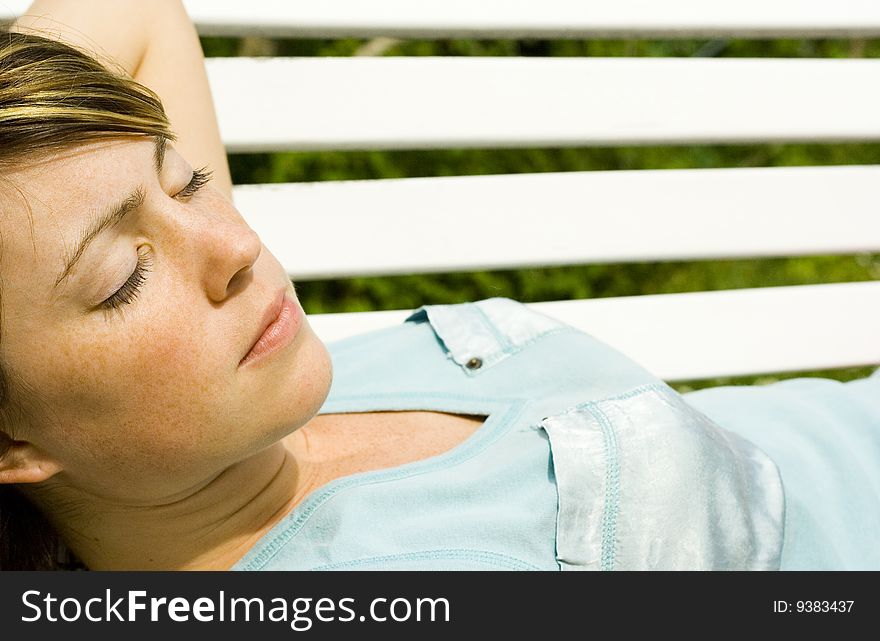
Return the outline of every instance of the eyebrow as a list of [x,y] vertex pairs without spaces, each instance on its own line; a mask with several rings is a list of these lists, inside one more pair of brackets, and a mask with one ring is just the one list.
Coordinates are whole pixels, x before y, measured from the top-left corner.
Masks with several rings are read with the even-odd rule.
[[[143,203],[146,197],[143,187],[139,186],[134,192],[117,204],[109,208],[91,224],[83,234],[73,251],[65,254],[64,262],[65,267],[55,281],[53,288],[57,288],[62,281],[69,276],[70,272],[85,252],[91,242],[105,230],[121,223],[127,215],[138,209]],[[161,174],[164,163],[167,139],[160,135],[155,137],[154,166],[157,175]]]

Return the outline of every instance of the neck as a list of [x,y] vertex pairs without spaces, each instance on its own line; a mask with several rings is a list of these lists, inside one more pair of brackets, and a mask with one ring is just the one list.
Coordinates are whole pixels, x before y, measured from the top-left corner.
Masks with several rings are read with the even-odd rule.
[[162,505],[130,507],[79,495],[72,502],[71,488],[64,488],[64,500],[57,503],[78,506],[75,512],[52,509],[45,510],[53,516],[53,523],[67,545],[90,570],[228,570],[265,534],[317,486],[317,469],[294,455],[299,440],[295,431],[289,437],[254,455],[227,468],[181,499]]

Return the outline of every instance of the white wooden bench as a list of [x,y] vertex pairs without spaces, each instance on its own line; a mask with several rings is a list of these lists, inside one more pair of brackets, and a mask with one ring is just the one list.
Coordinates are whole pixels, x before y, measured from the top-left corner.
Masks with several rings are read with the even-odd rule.
[[[353,57],[349,58],[227,58],[206,60],[221,131],[229,153],[323,150],[619,145],[617,144],[880,141],[880,59],[538,58]],[[880,165],[685,170],[603,171],[235,186],[235,204],[296,281],[319,278],[442,272],[629,261],[841,254],[880,251]],[[875,0],[622,0],[594,3],[577,0],[252,0],[248,3],[184,0],[201,35],[292,37],[504,38],[880,37],[880,3]],[[667,381],[880,364],[880,281],[734,290],[529,304],[617,347]],[[401,322],[412,310],[310,315],[312,326],[325,341]],[[27,8],[27,0],[1,0],[0,12],[15,15]]]

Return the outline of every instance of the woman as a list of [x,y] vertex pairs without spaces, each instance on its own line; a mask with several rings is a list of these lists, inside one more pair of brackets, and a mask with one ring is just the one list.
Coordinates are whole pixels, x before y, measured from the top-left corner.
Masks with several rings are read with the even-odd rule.
[[[591,337],[509,299],[494,298],[463,305],[424,306],[398,326],[324,345],[313,332],[284,270],[231,205],[231,185],[195,32],[179,2],[70,2],[43,0],[28,13],[51,13],[54,39],[21,33],[37,21],[24,19],[0,39],[0,175],[2,319],[0,386],[0,568],[177,569],[562,569],[880,567],[870,530],[880,525],[880,376],[850,383],[803,379],[755,389],[719,388],[683,397],[631,360]],[[123,68],[114,74],[61,40],[97,55],[102,48]]]

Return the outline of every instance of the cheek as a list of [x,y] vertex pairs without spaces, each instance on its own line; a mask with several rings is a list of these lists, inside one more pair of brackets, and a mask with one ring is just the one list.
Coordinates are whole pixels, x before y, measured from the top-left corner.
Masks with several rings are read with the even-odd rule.
[[212,407],[215,403],[215,396],[223,393],[222,367],[218,364],[220,349],[210,345],[203,335],[199,335],[204,327],[185,318],[172,318],[168,316],[169,322],[162,325],[152,323],[138,335],[132,338],[117,355],[116,361],[106,363],[106,368],[113,371],[114,375],[125,376],[127,371],[129,380],[136,381],[136,391],[127,385],[129,394],[133,394],[140,406],[149,406],[155,411],[166,411],[184,415],[198,413],[200,407]]
[[[92,361],[85,387],[89,392],[86,408],[82,404],[82,396],[71,400],[75,419],[85,419],[101,433],[112,434],[114,443],[105,447],[117,451],[109,457],[138,474],[181,473],[180,466],[194,468],[206,455],[203,448],[213,440],[212,429],[224,416],[228,396],[227,381],[219,375],[215,355],[202,341],[194,340],[191,333],[179,331],[184,318],[166,325],[153,325],[120,344],[104,349],[102,356]],[[97,452],[96,458],[107,461],[106,453]]]
[[56,337],[59,348],[51,351],[36,366],[38,371],[34,377],[47,397],[59,406],[97,417],[108,411],[123,415],[155,415],[156,411],[165,414],[165,421],[173,414],[198,414],[201,406],[211,405],[223,369],[218,366],[219,350],[213,350],[191,330],[181,328],[199,327],[186,317],[174,317],[169,313],[157,313],[168,320],[164,323],[123,321],[118,326],[128,325],[122,329],[88,333],[84,331]]

